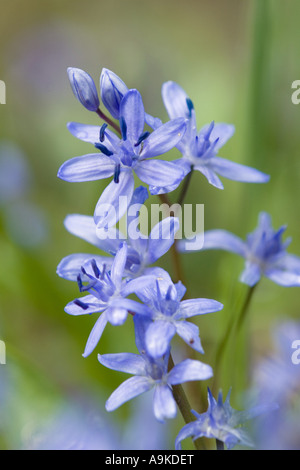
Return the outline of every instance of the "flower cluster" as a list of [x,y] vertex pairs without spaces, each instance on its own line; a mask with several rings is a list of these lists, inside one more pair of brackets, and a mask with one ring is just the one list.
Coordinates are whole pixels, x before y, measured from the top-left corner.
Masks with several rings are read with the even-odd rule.
[[[197,316],[220,311],[224,306],[216,300],[202,298],[192,299],[186,298],[186,287],[161,267],[152,265],[172,248],[179,225],[179,219],[171,215],[155,225],[148,235],[139,230],[139,213],[150,194],[160,196],[176,189],[188,174],[195,169],[202,173],[213,186],[224,189],[219,176],[242,182],[267,183],[269,176],[255,169],[217,157],[219,150],[234,133],[233,125],[211,123],[197,132],[193,103],[181,87],[172,81],[162,86],[162,97],[170,119],[165,123],[145,112],[141,95],[137,89],[129,89],[119,77],[109,70],[103,68],[100,79],[100,98],[94,80],[85,71],[69,67],[68,74],[74,95],[86,109],[97,114],[104,122],[99,126],[70,122],[67,127],[73,136],[93,146],[96,152],[72,158],[59,167],[58,177],[69,182],[81,182],[112,178],[96,204],[93,216],[77,214],[68,215],[64,225],[70,233],[83,239],[101,251],[97,254],[76,253],[67,256],[58,265],[57,272],[62,278],[76,282],[82,295],[68,304],[64,310],[71,315],[98,315],[83,354],[85,358],[95,350],[107,324],[122,325],[129,315],[133,317],[135,341],[138,353],[98,354],[98,360],[105,367],[133,375],[113,392],[106,404],[106,410],[111,411],[140,394],[153,390],[153,412],[158,421],[176,417],[176,400],[174,394],[176,386],[189,381],[205,381],[213,376],[213,368],[195,359],[185,359],[174,365],[171,353],[174,335],[178,335],[188,347],[203,355],[198,325],[189,320]],[[197,415],[197,421],[179,433],[176,446],[185,437],[203,435],[225,441],[229,448],[239,442],[248,443],[240,432],[232,430],[239,422],[226,401],[224,406],[209,393],[209,409],[205,416]],[[220,234],[221,246],[238,247],[235,251],[255,263],[268,272],[275,262],[280,262],[278,253],[285,252],[285,246],[280,243],[279,236],[266,229],[266,234],[261,236],[264,242],[258,242],[259,235],[255,233],[246,245],[225,234]],[[176,147],[183,156],[175,161],[156,159]],[[125,215],[127,219],[127,234],[123,234],[115,225]],[[137,177],[147,186],[135,186]],[[265,250],[266,237],[269,245]]]

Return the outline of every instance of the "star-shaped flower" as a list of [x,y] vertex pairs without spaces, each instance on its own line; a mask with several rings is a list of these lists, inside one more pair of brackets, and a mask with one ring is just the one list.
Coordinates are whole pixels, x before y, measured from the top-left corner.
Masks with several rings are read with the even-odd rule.
[[153,160],[152,158],[165,153],[178,144],[186,131],[186,123],[184,118],[177,118],[169,121],[150,133],[144,131],[145,113],[141,95],[137,90],[129,90],[124,96],[120,104],[120,126],[122,134],[122,139],[106,128],[106,123],[101,128],[96,126],[88,126],[76,123],[71,123],[68,128],[77,138],[93,143],[102,153],[90,154],[73,158],[62,165],[58,172],[58,177],[69,182],[78,182],[89,181],[113,177],[112,181],[103,192],[95,208],[94,218],[99,228],[115,225],[122,215],[126,212],[134,191],[134,173],[144,182],[152,187],[155,183],[161,186],[174,188],[179,185],[183,177],[183,169],[171,162],[159,160]]
[[153,409],[155,417],[160,421],[176,417],[176,404],[172,392],[172,386],[190,381],[207,380],[211,378],[213,374],[211,367],[196,360],[187,359],[176,365],[168,372],[168,363],[170,351],[169,349],[163,358],[154,359],[146,354],[145,343],[145,334],[148,323],[144,321],[142,317],[138,315],[134,317],[135,326],[136,344],[140,354],[128,353],[98,355],[99,362],[106,367],[134,375],[119,386],[112,394],[106,402],[106,407],[107,411],[112,411],[133,398],[152,389],[154,390],[153,401]]
[[156,289],[151,285],[137,291],[137,295],[149,309],[151,313],[149,319],[149,324],[145,336],[145,346],[148,353],[151,357],[156,358],[162,357],[167,351],[170,346],[171,339],[177,334],[191,347],[200,353],[204,353],[200,339],[198,326],[188,321],[192,317],[220,311],[223,307],[221,303],[211,299],[202,298],[182,300],[187,289],[180,282],[175,285],[167,278],[156,281]]
[[238,444],[246,446],[253,447],[253,443],[247,433],[241,426],[246,422],[264,413],[277,409],[277,405],[259,405],[246,411],[237,411],[232,408],[230,404],[230,391],[224,403],[223,400],[222,392],[219,393],[218,400],[215,399],[208,388],[208,408],[207,412],[200,414],[193,410],[192,411],[197,420],[187,424],[182,428],[177,437],[175,443],[176,450],[181,450],[181,441],[189,437],[193,437],[193,440],[203,437],[216,439],[225,443],[229,451]]
[[[256,285],[263,275],[278,284],[287,287],[300,286],[300,257],[287,253],[287,248],[291,241],[290,238],[283,242],[281,237],[286,229],[286,225],[276,231],[273,229],[270,215],[264,212],[259,214],[258,226],[254,232],[250,233],[245,241],[230,232],[223,230],[213,230],[204,232],[204,245],[203,242],[203,233],[198,235],[192,242],[194,251],[197,247],[197,237],[199,240],[199,250],[219,249],[235,253],[243,257],[246,261],[246,266],[240,278],[240,281],[250,286]],[[181,251],[189,251],[189,241],[180,241],[177,248]]]
[[[193,169],[202,173],[207,179],[209,183],[219,189],[223,189],[223,184],[218,175],[228,179],[242,182],[257,183],[265,183],[269,181],[269,176],[253,168],[233,162],[217,156],[219,151],[228,140],[233,135],[235,130],[234,126],[223,123],[215,124],[214,122],[205,126],[198,132],[196,122],[196,118],[194,108],[192,102],[184,90],[176,83],[171,80],[163,84],[162,91],[162,97],[170,119],[181,117],[188,119],[187,129],[183,138],[176,146],[182,154],[182,158],[176,161],[176,164],[181,167],[186,175]],[[152,194],[158,194],[172,190],[171,187],[162,187],[157,183],[151,190]]]
[[108,321],[113,325],[122,325],[125,321],[129,312],[133,312],[136,314],[149,315],[149,311],[147,307],[140,303],[126,298],[131,294],[146,286],[148,282],[153,283],[153,276],[142,276],[129,282],[124,279],[124,271],[127,258],[127,246],[125,242],[119,250],[116,255],[109,271],[106,269],[106,265],[99,267],[94,259],[89,260],[83,266],[77,280],[80,292],[88,292],[90,293],[69,303],[65,308],[66,313],[76,316],[97,313],[101,313],[92,330],[88,339],[83,356],[86,357],[94,350],[100,339],[106,325]]

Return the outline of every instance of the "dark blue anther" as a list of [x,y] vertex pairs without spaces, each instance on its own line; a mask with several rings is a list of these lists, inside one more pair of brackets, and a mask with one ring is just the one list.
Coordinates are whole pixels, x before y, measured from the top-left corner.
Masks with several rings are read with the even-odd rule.
[[117,164],[115,168],[114,177],[114,182],[118,184],[119,183],[119,179],[121,168],[120,164]]
[[104,145],[100,143],[96,143],[95,146],[98,149],[104,154],[107,156],[109,156],[113,155],[113,152],[112,152]]
[[81,293],[83,286],[82,281],[80,275],[80,273],[77,277],[77,281],[78,287]]
[[136,147],[142,143],[150,134],[151,133],[147,131],[143,133],[142,133],[138,139],[138,141],[133,145]]
[[96,278],[98,279],[100,275],[100,271],[96,263],[95,259],[92,259],[91,263],[92,267],[93,270]]
[[105,123],[101,126],[100,131],[99,138],[100,142],[103,142],[105,138],[105,131],[108,126],[108,125],[109,124]]
[[106,263],[105,265],[104,263],[103,268],[101,275],[101,280],[104,280],[104,278],[106,271]]
[[192,111],[194,108],[194,106],[192,100],[190,98],[186,98],[186,102],[189,112],[189,117],[193,116],[192,115]]
[[78,299],[76,299],[75,301],[74,299],[74,304],[78,306],[84,310],[87,310],[89,308],[87,304],[84,303]]
[[171,300],[171,298],[172,286],[169,286],[166,296],[166,300]]
[[123,141],[126,141],[127,139],[127,126],[124,118],[122,116],[120,119],[120,125],[121,133]]

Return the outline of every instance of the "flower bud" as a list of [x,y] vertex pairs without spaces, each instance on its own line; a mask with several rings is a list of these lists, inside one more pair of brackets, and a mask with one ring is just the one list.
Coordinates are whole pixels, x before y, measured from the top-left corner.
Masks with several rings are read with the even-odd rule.
[[100,78],[100,87],[101,99],[104,105],[111,114],[114,119],[119,119],[119,115],[120,103],[124,95],[128,90],[127,86],[125,84],[116,74],[109,70],[104,68],[102,71]]
[[87,73],[82,70],[77,68],[69,67],[67,71],[70,82],[74,95],[83,106],[90,111],[96,112],[100,106],[100,102],[95,84],[91,76]]

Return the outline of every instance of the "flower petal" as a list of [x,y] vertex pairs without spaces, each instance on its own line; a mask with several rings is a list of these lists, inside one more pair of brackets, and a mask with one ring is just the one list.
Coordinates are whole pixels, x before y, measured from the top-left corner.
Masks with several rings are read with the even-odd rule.
[[174,385],[179,384],[190,381],[207,380],[213,377],[213,371],[211,367],[201,362],[196,360],[187,359],[174,366],[172,370],[168,374],[168,383]]
[[180,313],[183,318],[189,318],[193,316],[200,315],[217,312],[223,309],[223,304],[215,300],[202,298],[196,299],[190,299],[182,301],[180,305]]
[[263,274],[267,277],[274,282],[282,286],[289,287],[295,287],[300,286],[300,273],[297,273],[288,271],[284,271],[279,269],[273,268],[274,269],[269,269]]
[[[90,143],[94,145],[100,143],[100,131],[101,127],[100,126],[84,124],[75,122],[69,122],[67,125],[69,132],[75,137],[85,142]],[[106,129],[104,133],[104,139],[102,143],[109,151],[114,152],[114,150],[119,144],[120,140],[118,136],[108,129]]]
[[168,81],[163,84],[162,89],[162,98],[167,111],[170,118],[172,119],[180,117],[183,117],[187,119],[190,117],[190,112],[187,103],[188,96],[184,90],[176,83],[172,81]]
[[204,241],[203,250],[216,249],[228,251],[239,255],[245,258],[247,250],[247,246],[245,242],[241,239],[235,235],[227,231],[223,230],[213,230],[204,232]]
[[175,418],[177,412],[176,403],[173,396],[171,389],[166,385],[156,385],[154,392],[153,403],[153,408],[154,414],[157,420],[161,422],[165,422],[165,419],[170,419]]
[[171,341],[176,332],[175,326],[171,322],[157,320],[150,324],[146,332],[145,339],[147,351],[151,357],[156,358],[162,357],[167,351]]
[[153,382],[146,377],[136,376],[138,377],[132,377],[128,379],[124,382],[113,392],[109,398],[106,403],[106,410],[110,412],[116,409],[126,402],[145,392],[149,390],[153,387]]
[[103,264],[110,266],[113,260],[112,258],[104,257],[92,254],[83,253],[79,253],[73,254],[67,256],[63,258],[57,267],[56,271],[59,276],[67,280],[73,281],[77,281],[77,277],[81,272],[81,268],[88,260],[95,259],[96,263],[97,263],[98,267],[103,266]]
[[148,260],[149,264],[152,264],[164,255],[170,248],[174,242],[174,238],[176,233],[179,229],[179,219],[175,217],[169,217],[155,225],[151,232],[149,236],[148,247]]
[[206,178],[210,184],[219,189],[224,189],[223,183],[221,181],[213,169],[203,164],[199,164],[194,166],[194,169],[202,173]]
[[119,178],[119,183],[111,182],[103,192],[96,206],[94,214],[94,219],[98,229],[103,228],[110,227],[116,224],[119,219],[123,216],[126,211],[131,200],[134,189],[134,178],[131,170],[127,171],[121,171]]
[[[98,248],[108,253],[115,253],[118,251],[121,241],[122,234],[114,228],[109,229],[103,232],[102,238],[98,237],[99,231],[92,216],[88,216],[77,214],[70,214],[65,218],[64,225],[67,230],[72,234],[92,244]],[[105,237],[103,236],[105,233]]]
[[175,324],[177,333],[185,342],[187,344],[195,350],[202,354],[204,353],[204,351],[202,347],[199,335],[199,329],[197,325],[184,321],[177,321]]
[[107,324],[107,319],[106,312],[101,315],[100,316],[96,322],[89,336],[88,340],[86,344],[85,350],[83,354],[83,357],[88,357],[93,351],[97,345]]
[[148,138],[145,139],[143,143],[143,147],[142,151],[140,155],[141,158],[151,158],[165,153],[177,145],[177,144],[182,138],[186,130],[186,124],[184,118],[178,118],[170,121],[160,127],[151,133]]
[[292,272],[299,273],[300,275],[300,257],[295,255],[287,254],[286,255],[280,258],[276,263],[274,267]]
[[107,304],[104,304],[96,299],[94,295],[87,295],[79,299],[75,299],[75,300],[67,304],[64,310],[67,313],[74,316],[83,315],[89,315],[93,313],[99,313],[103,311],[107,308]]
[[246,266],[243,272],[240,277],[240,281],[252,287],[258,283],[261,278],[261,269],[259,265],[258,264],[247,261]]
[[155,282],[157,278],[157,277],[154,272],[152,276],[151,271],[150,274],[141,276],[131,280],[123,287],[121,292],[124,297],[129,295],[132,294],[137,294],[141,291],[143,292],[145,288],[149,287],[153,287]]
[[83,156],[75,157],[65,162],[60,168],[57,175],[61,179],[70,182],[80,182],[91,181],[108,178],[114,174],[115,168],[115,164],[111,158],[101,154],[88,154]]
[[182,169],[178,166],[171,162],[160,160],[145,160],[143,161],[138,161],[135,168],[135,171],[138,177],[145,183],[150,185],[162,187],[179,184],[184,177],[184,173]]
[[119,326],[124,324],[127,318],[128,314],[128,313],[127,309],[120,307],[114,307],[110,306],[107,310],[106,312],[108,321],[113,325],[115,326]]
[[119,353],[115,354],[110,354],[98,355],[98,359],[101,364],[106,367],[113,370],[119,371],[130,374],[137,375],[146,375],[146,363],[140,355],[131,353]]
[[115,299],[109,303],[112,308],[121,308],[126,309],[127,312],[133,312],[137,314],[146,316],[150,317],[151,311],[148,307],[134,300],[130,299],[121,298],[119,299]]
[[236,181],[254,183],[266,183],[270,180],[270,176],[254,168],[232,162],[228,160],[218,157],[212,157],[209,161],[209,165],[211,169],[215,172],[228,179]]
[[119,289],[120,288],[122,279],[124,275],[124,271],[127,258],[127,254],[128,250],[127,248],[127,244],[124,242],[116,254],[114,261],[111,268],[111,278],[113,282],[117,289]]
[[185,425],[180,431],[177,436],[175,440],[175,448],[176,450],[180,450],[182,449],[181,444],[181,442],[187,438],[195,435],[199,433],[199,424],[196,420],[196,422],[192,422]]
[[140,94],[137,90],[133,89],[127,92],[124,96],[121,102],[120,109],[120,115],[124,120],[126,124],[127,132],[127,138],[134,146],[143,132],[145,120],[145,113],[142,98]]

